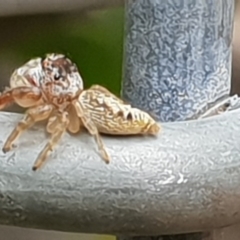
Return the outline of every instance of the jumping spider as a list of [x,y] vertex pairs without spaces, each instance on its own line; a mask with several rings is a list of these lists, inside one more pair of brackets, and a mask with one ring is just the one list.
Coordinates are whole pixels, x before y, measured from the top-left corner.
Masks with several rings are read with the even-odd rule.
[[148,114],[125,103],[107,90],[107,89],[98,85],[94,85],[88,89],[84,90],[83,82],[76,65],[64,55],[52,53],[47,55],[43,58],[36,58],[29,61],[19,68],[14,71],[10,79],[10,88],[6,89],[0,96],[0,109],[3,109],[15,102],[20,106],[28,109],[22,120],[17,125],[7,139],[2,150],[5,153],[11,150],[14,142],[23,132],[39,121],[48,120],[46,128],[47,132],[51,134],[50,139],[38,156],[32,168],[34,171],[40,168],[46,160],[48,156],[67,130],[72,133],[80,131],[81,127],[85,127],[94,138],[98,146],[101,156],[107,164],[110,160],[99,134],[101,133],[116,135],[147,134],[156,135],[160,129],[159,125]]
[[6,89],[0,96],[0,109],[3,109],[15,102],[22,107],[28,108],[24,117],[17,125],[7,139],[2,149],[5,154],[12,149],[14,141],[20,136],[22,132],[30,127],[37,122],[48,119],[47,130],[51,135],[51,138],[39,155],[33,166],[33,170],[37,170],[46,161],[47,157],[67,129],[71,132],[75,131],[74,127],[70,126],[72,111],[68,111],[73,100],[79,95],[79,91],[83,89],[83,81],[75,64],[71,62],[71,60],[60,54],[49,54],[42,58],[36,58],[29,61],[19,68],[14,71],[10,79],[10,88]]

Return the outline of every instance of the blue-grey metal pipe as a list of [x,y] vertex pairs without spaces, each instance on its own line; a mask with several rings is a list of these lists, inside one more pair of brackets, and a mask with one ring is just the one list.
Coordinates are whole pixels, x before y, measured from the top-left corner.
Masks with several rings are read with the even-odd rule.
[[[0,224],[73,232],[124,235],[135,235],[145,236],[207,231],[213,228],[219,228],[239,223],[240,217],[240,109],[231,112],[206,119],[162,124],[163,130],[157,137],[127,137],[117,138],[103,136],[103,141],[111,157],[111,163],[107,165],[101,159],[91,136],[83,132],[78,136],[65,135],[55,151],[50,155],[46,165],[38,172],[33,172],[31,168],[37,156],[48,140],[44,133],[45,127],[41,125],[35,127],[24,133],[17,143],[19,147],[6,154],[0,153]],[[0,112],[0,146],[2,146],[6,138],[23,115]]]
[[231,62],[231,47],[233,27],[234,4],[234,0],[176,0],[126,0],[125,20],[125,35],[124,72],[122,88],[122,95],[124,99],[136,106],[152,113],[161,121],[172,121],[185,120],[190,118],[194,118],[208,109],[210,105],[215,103],[217,100],[228,96],[230,92]]
[[[228,96],[230,92],[232,51],[231,45],[233,28],[234,0],[203,0],[199,1],[195,0],[126,0],[125,23],[125,39],[124,73],[122,87],[122,97],[133,105],[149,112],[157,119],[164,122],[169,121],[180,121],[198,117],[210,108],[218,101]],[[186,235],[183,239],[202,239],[201,235]],[[136,239],[153,239],[150,237]],[[133,239],[123,237],[120,239]],[[180,239],[176,237],[172,239]]]

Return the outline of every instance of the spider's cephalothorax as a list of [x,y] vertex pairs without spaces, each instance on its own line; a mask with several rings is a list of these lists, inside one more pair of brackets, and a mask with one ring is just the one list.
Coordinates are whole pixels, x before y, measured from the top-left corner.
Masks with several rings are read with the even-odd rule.
[[23,107],[27,107],[32,106],[35,97],[41,95],[41,102],[47,102],[52,104],[61,109],[65,109],[71,100],[76,97],[83,88],[83,82],[76,65],[68,58],[62,54],[51,53],[42,58],[35,58],[30,60],[14,71],[10,78],[10,88],[6,89],[1,96],[0,103],[0,110],[15,102]]
[[23,119],[19,122],[6,141],[3,147],[3,152],[7,152],[11,150],[14,142],[20,135],[25,130],[32,126],[36,122],[48,119],[47,131],[51,133],[52,137],[38,157],[33,168],[35,170],[39,168],[46,159],[53,147],[59,140],[65,131],[68,130],[75,133],[79,128],[80,122],[78,118],[74,117],[76,114],[73,107],[72,102],[83,89],[83,82],[76,66],[70,59],[61,54],[56,54],[48,54],[43,58],[36,58],[29,61],[19,68],[14,71],[10,79],[10,88],[7,88],[0,96],[0,109],[3,109],[15,102],[20,106],[28,109]]
[[66,107],[67,103],[77,96],[78,92],[83,89],[83,82],[80,75],[76,64],[72,62],[68,57],[67,59],[64,55],[56,54],[49,54],[44,58],[42,59],[41,63],[42,69],[44,73],[44,78],[42,78],[40,83],[43,90],[48,100],[49,101],[61,108]]

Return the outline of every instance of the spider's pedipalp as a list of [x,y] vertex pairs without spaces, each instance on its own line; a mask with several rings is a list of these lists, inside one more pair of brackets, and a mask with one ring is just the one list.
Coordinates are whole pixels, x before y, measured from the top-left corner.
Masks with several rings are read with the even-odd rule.
[[42,96],[42,95],[39,89],[35,87],[15,87],[17,88],[8,89],[1,94],[0,97],[0,110],[4,109],[10,105],[14,103],[14,102],[23,107],[31,107],[39,104],[41,100]]
[[67,111],[69,115],[69,124],[67,128],[67,130],[71,133],[76,133],[80,131],[82,123],[80,118],[79,118],[77,114],[76,109],[73,104],[70,104],[67,109]]

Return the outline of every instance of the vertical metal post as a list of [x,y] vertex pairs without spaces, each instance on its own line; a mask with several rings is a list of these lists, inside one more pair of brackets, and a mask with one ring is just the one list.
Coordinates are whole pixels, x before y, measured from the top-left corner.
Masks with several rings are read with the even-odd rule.
[[124,73],[122,85],[122,97],[133,105],[142,109],[150,112],[161,121],[176,121],[194,118],[203,113],[212,105],[221,99],[228,96],[230,92],[231,61],[232,57],[231,50],[234,8],[234,0],[203,0],[199,1],[195,0],[125,0],[125,38]]
[[[234,9],[234,0],[140,0],[125,0],[125,26],[123,79],[122,84],[122,98],[134,106],[149,112],[158,120],[163,122],[172,121],[182,121],[198,117],[220,100],[229,96],[231,79],[232,47],[231,47],[233,27]],[[154,239],[163,240],[171,239],[176,240],[199,240],[204,238],[202,233],[171,236],[133,237],[122,236],[117,238],[123,240],[150,240]]]

